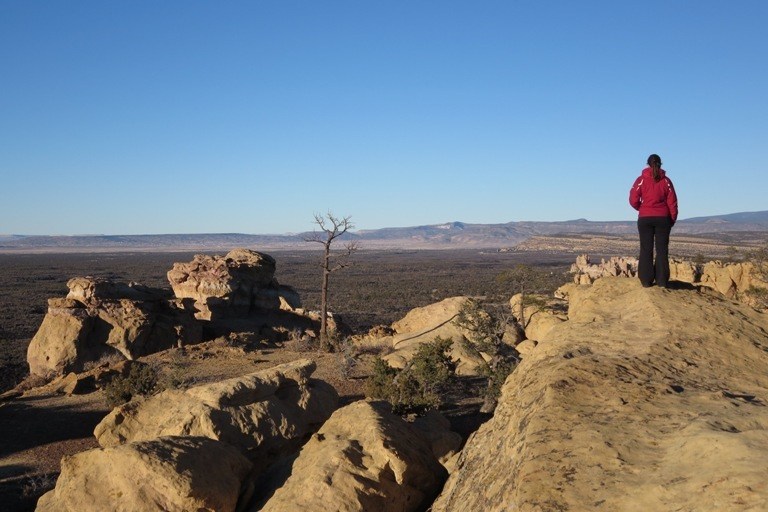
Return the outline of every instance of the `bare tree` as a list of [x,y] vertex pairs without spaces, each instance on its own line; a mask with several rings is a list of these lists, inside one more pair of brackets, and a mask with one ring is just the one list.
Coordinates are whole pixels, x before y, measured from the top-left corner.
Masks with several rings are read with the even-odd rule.
[[321,262],[322,273],[321,304],[321,326],[320,331],[321,347],[325,350],[333,350],[335,347],[328,335],[328,325],[327,321],[328,311],[328,294],[330,274],[349,265],[349,258],[358,248],[356,242],[352,241],[346,243],[343,251],[334,254],[331,249],[334,242],[354,227],[350,216],[344,217],[337,217],[328,211],[325,215],[314,214],[314,222],[321,230],[315,231],[304,241],[323,244],[324,253]]

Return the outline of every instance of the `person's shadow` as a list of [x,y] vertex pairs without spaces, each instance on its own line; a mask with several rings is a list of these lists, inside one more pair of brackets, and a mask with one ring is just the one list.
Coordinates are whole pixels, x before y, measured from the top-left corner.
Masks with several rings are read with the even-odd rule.
[[668,282],[667,288],[675,290],[689,290],[694,291],[699,289],[699,287],[693,284],[685,282],[672,280]]

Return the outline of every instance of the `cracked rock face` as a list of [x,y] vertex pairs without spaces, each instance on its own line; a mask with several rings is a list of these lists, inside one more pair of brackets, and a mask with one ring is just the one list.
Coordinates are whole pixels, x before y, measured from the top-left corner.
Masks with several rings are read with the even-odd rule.
[[454,340],[449,356],[457,363],[456,373],[460,375],[478,375],[484,366],[485,362],[481,353],[473,348],[466,330],[456,325],[454,321],[462,307],[470,299],[467,297],[451,297],[439,302],[422,307],[416,308],[408,312],[406,316],[392,324],[392,334],[377,338],[377,342],[389,345],[393,348],[392,352],[382,358],[393,367],[402,368],[412,359],[422,344],[431,342],[437,337]]
[[140,511],[161,510],[179,512],[194,510],[235,511],[242,484],[251,469],[251,463],[235,449],[227,444],[202,437],[163,437],[156,439],[108,448],[93,449],[63,459],[61,474],[54,489],[40,498],[36,511],[41,512],[99,512],[107,510],[127,510]]
[[171,435],[180,436],[201,436],[223,441],[246,453],[259,468],[265,465],[270,456],[300,441],[326,420],[337,407],[338,395],[330,385],[322,381],[309,378],[315,369],[315,363],[307,358],[239,377],[182,390],[168,390],[147,398],[137,398],[115,409],[96,426],[94,433],[100,445],[106,447]]
[[[715,290],[729,298],[734,298],[754,307],[760,307],[760,301],[755,298],[751,291],[768,289],[768,283],[765,279],[765,271],[761,272],[758,266],[751,262],[731,262],[711,261],[703,264],[690,261],[670,258],[670,280],[704,286]],[[588,255],[584,254],[577,257],[570,270],[576,284],[590,284],[603,277],[636,277],[638,260],[632,257],[612,257],[608,260],[602,259],[600,263],[592,263]]]
[[431,444],[419,430],[388,411],[389,407],[387,403],[359,401],[338,410],[333,415],[302,449],[291,470],[291,476],[275,493],[261,510],[274,511],[298,510],[323,512],[333,510],[372,512],[424,510],[439,489],[446,475],[446,471],[437,460]]
[[103,357],[118,354],[128,360],[175,346],[200,342],[202,335],[201,327],[179,301],[171,299],[167,293],[138,285],[114,282],[109,280],[89,277],[77,277],[68,282],[69,292],[66,299],[50,299],[48,311],[38,331],[28,347],[27,360],[32,374],[43,376],[81,371],[87,362],[97,361]]
[[504,384],[495,415],[471,436],[432,511],[462,510],[686,510],[707,511],[768,509],[768,490],[765,484],[765,464],[768,448],[768,316],[707,290],[642,288],[638,280],[608,277],[570,289],[568,319],[547,331]]
[[223,256],[195,255],[190,263],[176,263],[167,275],[175,296],[180,299],[193,300],[196,311],[195,317],[202,320],[211,320],[230,315],[243,315],[255,309],[269,310],[274,309],[292,310],[301,306],[298,296],[290,287],[280,286],[274,278],[276,263],[273,257],[266,254],[246,249],[236,249]]

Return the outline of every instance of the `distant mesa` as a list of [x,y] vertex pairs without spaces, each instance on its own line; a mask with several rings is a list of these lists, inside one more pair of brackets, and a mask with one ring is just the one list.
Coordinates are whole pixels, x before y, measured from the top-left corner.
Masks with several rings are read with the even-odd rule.
[[[532,237],[571,234],[585,234],[636,235],[636,221],[590,221],[584,218],[574,220],[551,222],[525,221],[494,224],[473,224],[456,221],[432,225],[361,230],[344,236],[358,242],[363,249],[495,249],[512,247]],[[272,235],[226,233],[222,234],[198,234],[63,236],[0,236],[0,252],[11,253],[46,252],[142,251],[229,250],[235,247],[258,247],[264,250],[314,250],[317,245],[304,242],[308,233]],[[762,211],[683,219],[674,226],[676,234],[710,234],[747,231],[768,232],[768,211]]]

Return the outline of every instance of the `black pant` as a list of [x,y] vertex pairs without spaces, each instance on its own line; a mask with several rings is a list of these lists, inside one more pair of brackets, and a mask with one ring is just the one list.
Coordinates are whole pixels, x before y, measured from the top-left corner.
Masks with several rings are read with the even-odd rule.
[[[653,284],[655,278],[656,285],[664,287],[668,286],[670,271],[669,267],[668,250],[669,239],[672,223],[670,217],[638,217],[638,229],[640,241],[640,252],[638,270],[638,276],[643,286],[649,286]],[[656,251],[655,264],[653,258],[654,244]]]

